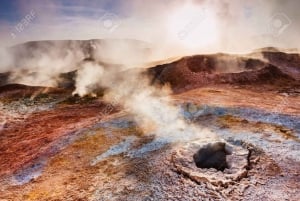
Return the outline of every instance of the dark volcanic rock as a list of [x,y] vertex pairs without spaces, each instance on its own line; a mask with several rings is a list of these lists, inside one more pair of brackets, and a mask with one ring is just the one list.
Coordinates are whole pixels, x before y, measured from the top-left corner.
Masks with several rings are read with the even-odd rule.
[[212,73],[216,71],[217,61],[213,56],[199,55],[190,57],[189,58],[186,62],[187,67],[193,72],[199,73],[197,72],[203,72]]

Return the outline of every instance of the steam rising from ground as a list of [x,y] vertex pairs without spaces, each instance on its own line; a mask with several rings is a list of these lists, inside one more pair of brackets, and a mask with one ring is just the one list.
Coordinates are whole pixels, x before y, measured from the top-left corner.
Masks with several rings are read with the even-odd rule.
[[[133,114],[136,121],[145,133],[153,133],[170,141],[185,140],[189,140],[197,138],[216,138],[216,136],[211,132],[203,128],[198,127],[185,121],[180,113],[178,106],[174,105],[170,97],[170,89],[167,87],[160,88],[150,85],[150,81],[148,77],[142,74],[143,70],[132,69],[126,65],[118,69],[105,67],[94,62],[86,62],[78,73],[76,81],[76,90],[73,92],[82,96],[88,94],[93,88],[101,86],[107,88],[107,92],[104,97],[104,99],[110,102],[116,102],[124,107],[129,113]],[[130,52],[129,48],[126,52]]]
[[[125,66],[137,67],[147,62],[152,56],[148,44],[141,41],[122,39],[106,39],[104,40],[73,40],[59,41],[44,41],[30,42],[14,46],[10,48],[4,48],[0,49],[0,57],[3,58],[0,62],[0,73],[10,72],[9,82],[29,85],[55,87],[60,80],[60,74],[70,72],[78,69],[80,75],[83,70],[90,67],[82,66],[85,60],[93,60],[97,62],[118,66],[119,70],[125,69]],[[99,73],[95,67],[94,77]]]
[[178,106],[174,105],[169,95],[171,91],[168,87],[158,87],[150,84],[150,79],[143,73],[145,69],[139,67],[151,60],[151,51],[145,43],[133,40],[115,40],[95,41],[64,41],[33,43],[29,43],[9,50],[12,54],[13,60],[8,62],[9,65],[14,67],[9,81],[32,85],[47,86],[55,86],[61,72],[62,73],[77,69],[76,78],[75,89],[73,93],[82,96],[91,94],[100,88],[106,88],[104,98],[109,102],[117,102],[124,107],[125,110],[134,115],[135,120],[145,133],[152,133],[169,140],[186,140],[207,137],[213,138],[215,136],[207,130],[199,128],[186,122],[180,113]]
[[56,86],[58,80],[59,74],[71,71],[77,68],[78,63],[80,63],[86,56],[84,49],[80,43],[69,41],[44,41],[42,42],[31,42],[15,46],[10,48],[4,49],[2,54],[5,54],[3,58],[8,58],[6,62],[0,64],[0,73],[9,71],[11,74],[8,80],[13,83],[17,83],[29,85],[44,86]]

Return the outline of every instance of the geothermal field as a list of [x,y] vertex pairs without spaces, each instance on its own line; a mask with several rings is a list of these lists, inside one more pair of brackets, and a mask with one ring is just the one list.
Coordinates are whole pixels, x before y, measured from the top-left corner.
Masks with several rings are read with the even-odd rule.
[[[150,201],[169,200],[173,201],[232,200],[298,201],[300,197],[300,58],[299,43],[295,38],[297,18],[293,14],[297,6],[291,0],[286,3],[257,1],[247,4],[247,15],[244,20],[267,12],[272,4],[271,27],[271,39],[252,37],[243,33],[252,29],[258,30],[263,26],[251,24],[247,27],[236,22],[231,14],[245,6],[239,1],[199,1],[149,2],[149,8],[139,1],[132,0],[124,6],[121,2],[111,5],[110,9],[116,9],[114,13],[102,13],[96,21],[108,33],[89,39],[86,35],[87,27],[69,25],[61,26],[54,16],[62,20],[66,17],[80,21],[79,16],[85,16],[81,9],[93,12],[92,7],[108,5],[106,1],[84,3],[77,1],[60,1],[59,5],[47,0],[44,6],[36,1],[28,1],[26,5],[20,1],[4,2],[8,13],[13,5],[26,11],[16,23],[1,15],[0,24],[4,21],[13,25],[12,38],[5,38],[0,29],[1,44],[0,55],[0,201],[132,201]],[[133,20],[124,14],[116,14],[118,10],[132,12],[134,16],[152,16],[166,6],[170,7],[170,12],[163,15],[170,27],[159,40],[154,29],[148,30],[150,40],[127,36],[130,31],[125,30],[127,22],[132,32],[140,34],[143,26],[139,20]],[[54,29],[52,33],[43,20],[48,19],[53,16]],[[175,37],[180,36],[177,41],[173,38],[174,24],[179,23]],[[286,11],[282,13],[273,13],[279,5]],[[200,19],[194,18],[203,8],[209,11],[201,14]],[[44,14],[40,8],[50,8]],[[84,22],[94,23],[89,17]],[[167,17],[174,15],[175,22]],[[234,37],[229,34],[239,33]],[[40,36],[38,30],[44,31]],[[91,26],[90,33],[95,31]],[[149,14],[148,9],[154,12]]]

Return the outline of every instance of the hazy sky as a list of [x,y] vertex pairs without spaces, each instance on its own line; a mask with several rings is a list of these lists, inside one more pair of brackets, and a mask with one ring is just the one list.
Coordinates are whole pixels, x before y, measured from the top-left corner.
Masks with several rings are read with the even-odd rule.
[[92,0],[88,1],[82,0],[0,0],[0,46],[6,46],[32,40],[112,38],[133,38],[147,41],[155,44],[178,47],[212,51],[244,51],[263,46],[276,46],[292,48],[300,48],[300,43],[298,38],[300,34],[300,0],[254,0],[250,1],[234,0],[153,0],[149,1],[139,0]]

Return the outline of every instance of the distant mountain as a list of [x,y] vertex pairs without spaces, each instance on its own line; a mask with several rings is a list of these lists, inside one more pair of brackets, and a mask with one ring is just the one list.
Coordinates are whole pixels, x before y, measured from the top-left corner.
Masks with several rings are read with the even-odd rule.
[[75,66],[68,66],[68,69],[72,68],[76,69],[76,65],[86,59],[89,59],[101,62],[107,63],[122,64],[122,60],[118,58],[123,58],[125,54],[123,53],[130,53],[136,57],[130,60],[138,62],[142,59],[146,59],[151,50],[150,44],[142,41],[131,39],[94,39],[90,40],[63,40],[41,41],[32,41],[10,47],[8,50],[14,58],[14,67],[23,68],[28,68],[28,65],[42,65],[44,61],[52,60],[55,65],[56,60],[66,61]]
[[252,52],[278,52],[293,53],[300,53],[298,49],[296,48],[286,48],[270,47],[265,47],[257,49],[256,49]]

